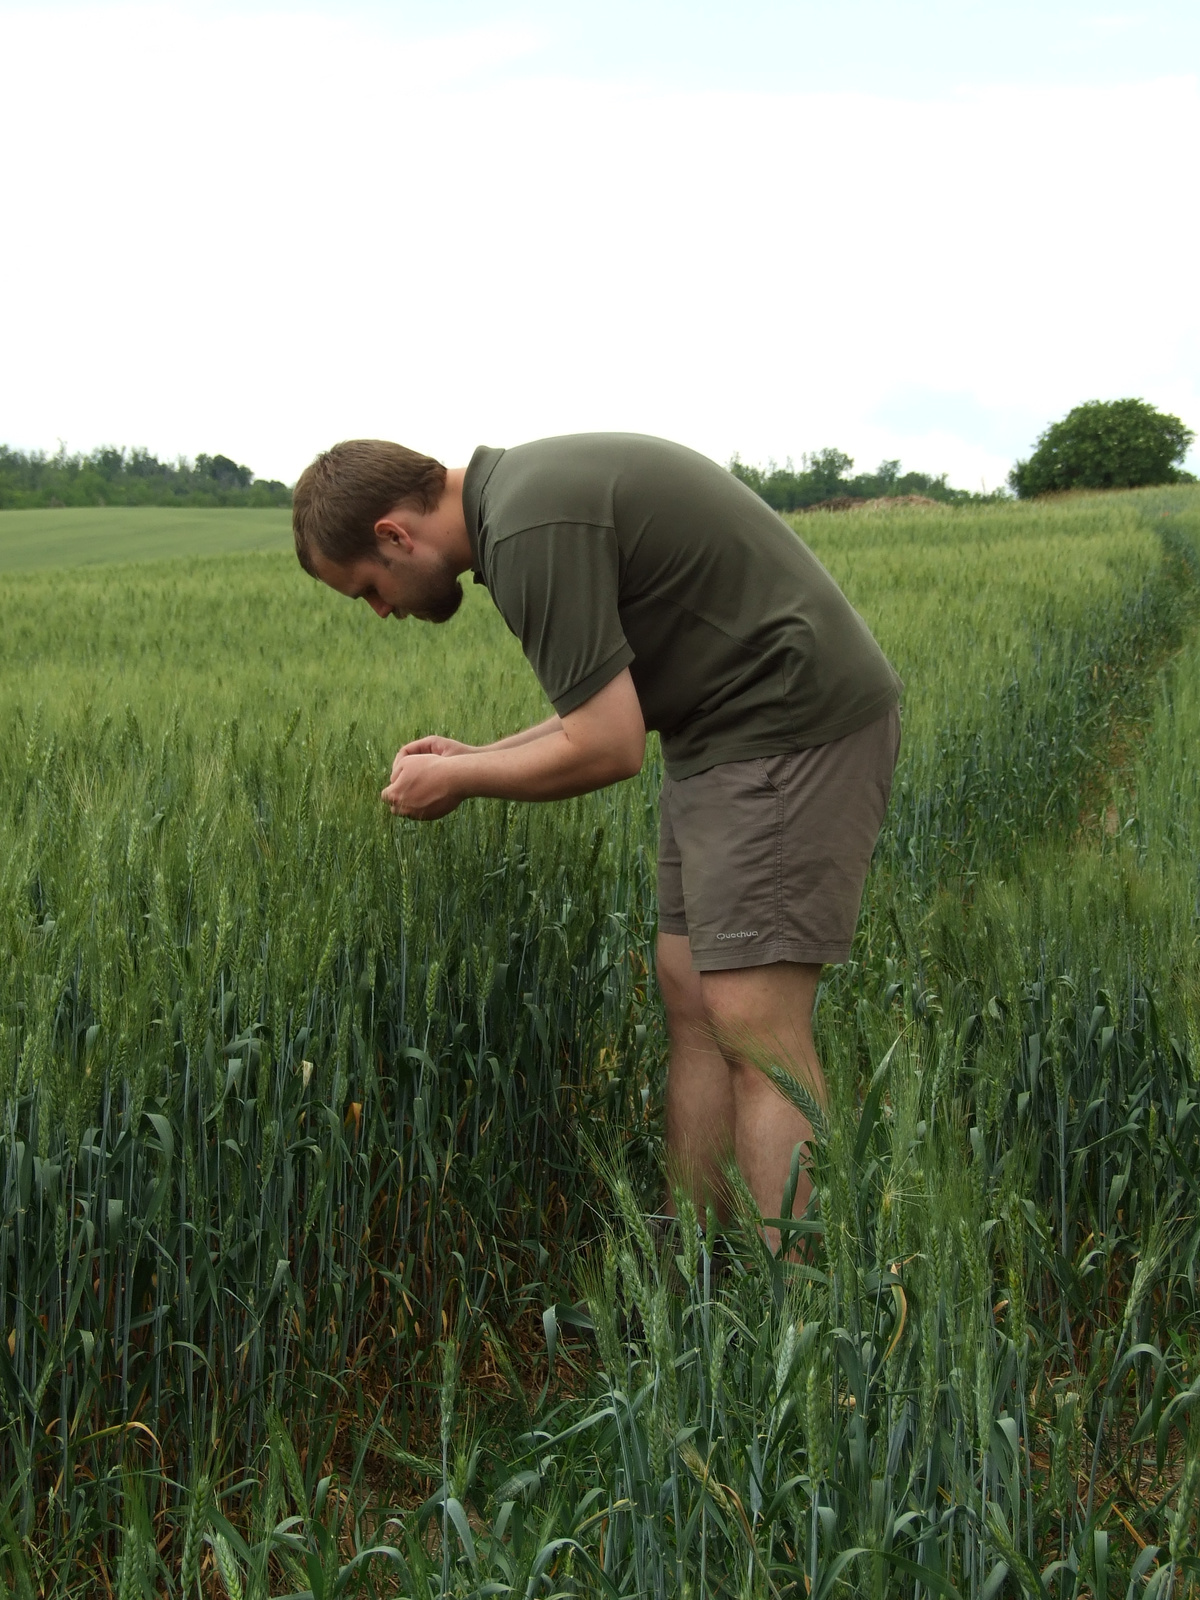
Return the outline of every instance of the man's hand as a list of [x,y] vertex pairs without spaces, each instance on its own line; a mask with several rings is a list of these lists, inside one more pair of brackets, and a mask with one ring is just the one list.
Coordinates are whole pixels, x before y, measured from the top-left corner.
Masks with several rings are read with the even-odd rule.
[[[381,791],[381,797],[396,815],[427,821],[443,817],[455,809],[463,797],[449,781],[454,762],[437,753],[421,753],[407,754],[401,750],[394,763],[391,783]],[[439,741],[450,745],[455,742],[447,740]],[[431,741],[417,741],[422,745]]]
[[403,758],[415,755],[453,756],[472,752],[479,748],[441,735],[429,735],[408,743],[398,752],[393,763],[391,781],[396,780]]

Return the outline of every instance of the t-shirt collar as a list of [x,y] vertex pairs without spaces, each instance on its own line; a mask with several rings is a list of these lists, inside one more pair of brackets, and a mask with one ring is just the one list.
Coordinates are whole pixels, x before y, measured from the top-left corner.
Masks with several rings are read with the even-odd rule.
[[463,505],[466,528],[472,552],[472,568],[475,583],[484,583],[481,545],[482,523],[482,498],[487,481],[504,453],[502,448],[480,446],[474,452],[465,473],[463,483]]

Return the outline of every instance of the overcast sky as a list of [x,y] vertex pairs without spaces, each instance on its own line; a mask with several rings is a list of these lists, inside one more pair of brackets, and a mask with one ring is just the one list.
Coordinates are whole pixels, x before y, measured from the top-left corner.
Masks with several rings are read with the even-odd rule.
[[290,482],[316,450],[342,436],[389,436],[461,464],[475,446],[593,428],[640,430],[683,440],[719,460],[765,461],[836,444],[866,469],[889,456],[967,487],[996,486],[1049,422],[1085,399],[1138,395],[1200,429],[1200,5],[1159,0],[1118,10],[1064,0],[974,4],[969,0],[474,0],[381,4],[10,5],[0,0],[0,148],[5,152],[0,260],[0,441],[28,449],[141,443],[163,456],[220,451]]

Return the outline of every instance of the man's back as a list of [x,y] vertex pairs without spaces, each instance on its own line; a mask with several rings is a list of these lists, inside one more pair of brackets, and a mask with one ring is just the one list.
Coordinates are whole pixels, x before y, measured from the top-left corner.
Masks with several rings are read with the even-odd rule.
[[659,729],[669,772],[680,779],[722,763],[793,751],[832,741],[870,723],[897,701],[899,683],[868,630],[811,551],[754,492],[709,459],[677,444],[634,434],[584,434],[537,441],[507,450],[477,449],[466,474],[462,498],[477,569],[560,715],[580,704],[628,665],[649,727]]

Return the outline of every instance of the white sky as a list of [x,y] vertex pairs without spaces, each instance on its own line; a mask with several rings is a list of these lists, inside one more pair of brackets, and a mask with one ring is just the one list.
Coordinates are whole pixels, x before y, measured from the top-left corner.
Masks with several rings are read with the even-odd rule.
[[219,450],[290,482],[316,450],[342,436],[387,435],[460,464],[475,446],[592,428],[634,429],[680,439],[724,462],[735,449],[752,462],[836,444],[867,469],[889,456],[967,487],[996,486],[1044,426],[1084,399],[1138,395],[1200,429],[1199,7],[1162,2],[1118,14],[1071,0],[1000,4],[904,0],[606,0],[348,5],[10,6],[0,1],[0,148],[6,153],[0,255],[0,441],[22,447],[142,444],[165,456]]

